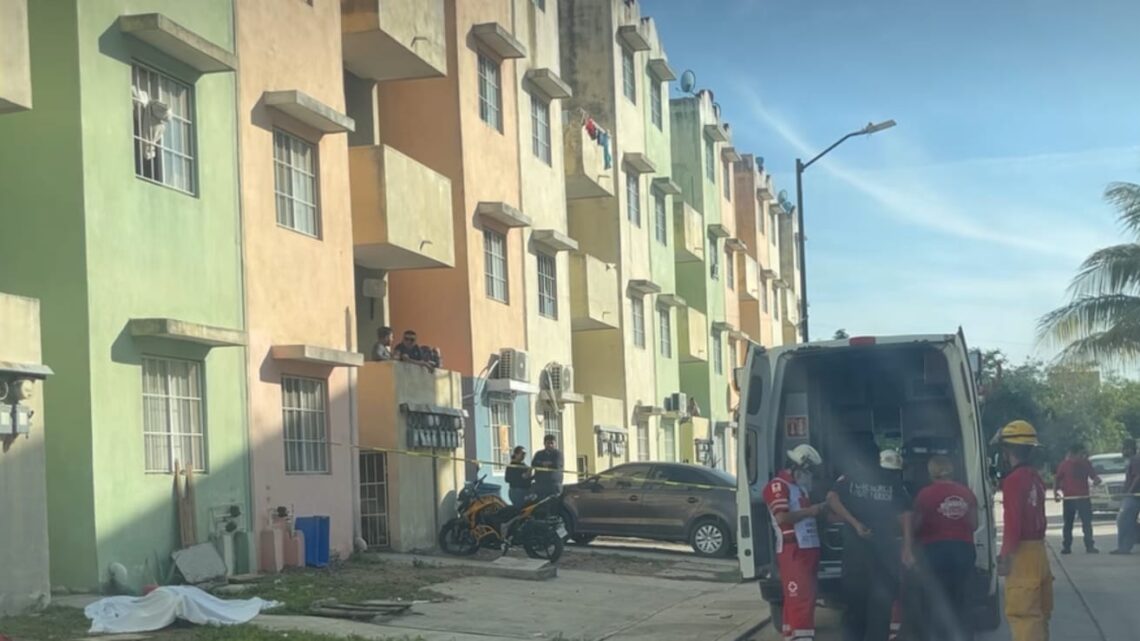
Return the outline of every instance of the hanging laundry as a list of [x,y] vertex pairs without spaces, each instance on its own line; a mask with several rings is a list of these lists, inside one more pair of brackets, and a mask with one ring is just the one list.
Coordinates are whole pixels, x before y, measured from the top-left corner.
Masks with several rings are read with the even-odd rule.
[[598,133],[598,129],[595,121],[591,118],[587,118],[585,125],[586,130],[592,141],[593,140],[597,140]]
[[604,169],[610,169],[612,165],[612,157],[609,143],[610,137],[608,133],[604,131],[599,131],[598,140],[598,144],[603,147]]

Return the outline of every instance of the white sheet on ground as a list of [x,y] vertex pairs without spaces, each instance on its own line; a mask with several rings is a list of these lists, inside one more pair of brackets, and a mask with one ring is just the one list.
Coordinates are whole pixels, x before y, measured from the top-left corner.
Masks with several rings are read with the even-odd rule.
[[104,598],[87,606],[84,613],[92,622],[89,633],[129,633],[159,630],[168,626],[178,618],[195,624],[220,626],[242,624],[251,620],[264,610],[279,606],[278,602],[254,598],[242,600],[223,600],[193,586],[163,586],[142,597],[117,596]]

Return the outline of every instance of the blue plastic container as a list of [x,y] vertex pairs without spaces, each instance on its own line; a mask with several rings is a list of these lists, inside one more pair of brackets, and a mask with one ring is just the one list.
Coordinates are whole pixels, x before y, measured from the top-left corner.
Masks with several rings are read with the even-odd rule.
[[294,525],[295,529],[301,531],[304,535],[305,557],[305,565],[312,567],[325,567],[329,564],[330,552],[330,516],[311,516],[309,517],[296,517]]

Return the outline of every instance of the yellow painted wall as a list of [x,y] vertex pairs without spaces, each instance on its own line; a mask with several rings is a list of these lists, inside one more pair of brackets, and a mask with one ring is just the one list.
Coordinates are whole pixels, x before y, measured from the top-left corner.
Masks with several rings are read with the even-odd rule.
[[[628,434],[627,448],[625,457],[603,456],[599,458],[597,437],[595,427],[599,425],[610,427],[625,427],[628,421],[623,412],[623,400],[594,395],[586,397],[586,402],[578,408],[576,430],[578,455],[587,457],[589,473],[598,473],[624,462],[635,456],[636,436],[631,430]],[[573,469],[568,458],[567,469]]]
[[[282,504],[294,508],[297,515],[330,515],[332,551],[344,555],[351,553],[354,527],[352,473],[355,457],[351,446],[351,374],[348,370],[275,361],[270,355],[272,345],[307,344],[343,350],[355,350],[351,219],[345,134],[324,135],[259,103],[264,91],[299,90],[343,113],[344,95],[342,84],[339,3],[323,0],[312,4],[266,0],[237,0],[239,106],[246,295],[249,333],[250,420],[254,498],[254,526],[259,529],[268,525],[268,510]],[[330,474],[285,475],[281,380],[283,374],[327,379],[327,409]],[[321,238],[314,238],[277,225],[274,185],[273,128],[280,128],[317,145]]]

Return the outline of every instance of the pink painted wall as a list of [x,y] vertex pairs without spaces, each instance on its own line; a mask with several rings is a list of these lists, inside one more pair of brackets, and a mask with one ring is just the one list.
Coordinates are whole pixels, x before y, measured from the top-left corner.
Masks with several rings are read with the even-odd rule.
[[[350,351],[355,349],[352,234],[345,134],[323,135],[260,104],[263,91],[300,90],[343,113],[345,107],[342,83],[340,0],[313,0],[313,4],[275,0],[236,0],[240,66],[239,74],[242,199],[245,239],[247,322],[249,330],[250,419],[255,528],[266,527],[268,510],[281,504],[293,508],[298,516],[323,515],[331,516],[331,548],[342,556],[351,552],[354,528],[352,470],[356,457],[350,447],[351,374],[348,369],[276,361],[269,355],[272,345],[307,344]],[[282,374],[327,380],[327,417],[330,463],[329,474],[285,474],[281,380]],[[273,132],[275,126],[318,145],[321,238],[314,238],[277,225],[274,189]]]

